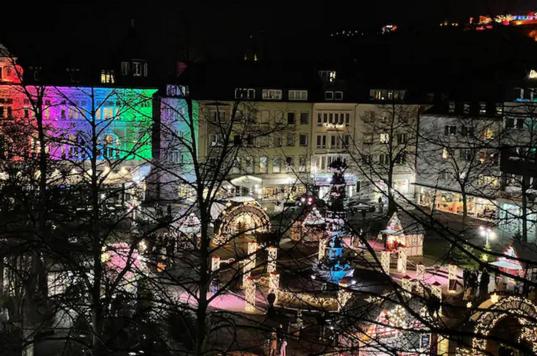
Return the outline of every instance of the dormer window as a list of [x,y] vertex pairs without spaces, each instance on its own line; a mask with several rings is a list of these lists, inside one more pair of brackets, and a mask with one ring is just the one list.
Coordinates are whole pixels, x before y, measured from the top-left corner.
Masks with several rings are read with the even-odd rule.
[[254,100],[255,98],[255,89],[251,88],[236,88],[235,91],[235,99],[243,99]]
[[319,75],[322,81],[331,83],[335,82],[336,78],[336,71],[328,70],[321,70],[323,71],[319,71]]
[[332,91],[325,91],[325,100],[334,100],[334,92]]
[[115,82],[114,71],[112,70],[108,70],[104,69],[102,70],[101,71],[100,82],[103,84],[114,84]]
[[282,98],[282,90],[280,89],[263,89],[262,92],[262,99],[265,100],[281,100]]
[[343,92],[341,91],[335,91],[334,94],[334,100],[339,101],[343,100]]
[[142,63],[138,62],[133,62],[132,65],[132,75],[136,77],[141,77],[143,73],[142,72]]
[[148,66],[147,62],[139,60],[134,60],[132,61],[125,61],[121,63],[121,73],[123,76],[142,77],[148,77]]

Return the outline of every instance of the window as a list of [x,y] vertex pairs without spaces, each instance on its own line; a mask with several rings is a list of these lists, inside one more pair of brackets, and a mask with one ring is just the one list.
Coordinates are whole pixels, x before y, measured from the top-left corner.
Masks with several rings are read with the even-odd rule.
[[317,145],[315,146],[318,148],[326,148],[326,135],[317,135],[316,140]]
[[226,114],[224,111],[219,111],[210,111],[210,117],[212,122],[216,122],[223,121],[225,120]]
[[461,135],[464,137],[468,137],[466,136],[472,137],[474,134],[474,128],[472,127],[468,127],[463,125],[461,128]]
[[334,95],[334,99],[337,101],[339,101],[343,100],[343,92],[341,91],[335,91]]
[[496,106],[496,115],[501,116],[502,116],[504,112],[504,108],[502,103],[497,103]]
[[325,100],[334,100],[334,92],[332,91],[325,91],[324,96],[325,96]]
[[380,136],[380,143],[388,143],[390,140],[389,134],[385,133],[381,133]]
[[309,146],[308,145],[308,135],[304,134],[300,134],[299,137],[299,145],[303,147]]
[[455,113],[456,105],[455,107],[455,102],[449,102],[448,111],[450,114],[454,114]]
[[317,120],[317,126],[322,126],[323,122],[323,115],[320,113],[318,113]]
[[364,142],[362,143],[367,144],[372,144],[373,142],[373,134],[371,133],[365,133],[364,136],[363,140]]
[[406,144],[407,142],[407,133],[398,133],[397,136],[397,143],[401,145],[402,144]]
[[363,156],[362,154],[362,159],[363,163],[367,164],[371,164],[372,160],[372,156],[368,154],[364,154]]
[[282,98],[282,90],[278,89],[263,89],[262,92],[262,99],[265,100],[281,100]]
[[289,90],[288,93],[288,100],[297,101],[307,101],[308,99],[308,91],[306,90]]
[[295,144],[295,134],[291,132],[287,133],[287,146],[290,147],[294,146]]
[[484,130],[483,134],[483,138],[489,140],[493,139],[494,137],[494,130],[490,128],[488,128]]
[[266,124],[269,123],[270,117],[270,112],[266,110],[264,110],[259,112],[258,113],[258,122],[262,124]]
[[238,157],[236,158],[231,170],[232,173],[240,173],[241,163],[241,161],[240,157]]
[[294,161],[293,157],[286,157],[286,170],[287,172],[291,172],[294,168]]
[[330,147],[333,148],[338,148],[337,145],[338,147],[338,142],[336,141],[338,141],[336,136],[332,135],[331,137],[330,135]]
[[105,69],[101,70],[101,75],[100,80],[102,84],[111,84],[115,83],[114,71],[112,70],[103,70]]
[[209,146],[211,147],[220,146],[221,144],[220,136],[216,134],[210,134],[209,137]]
[[259,159],[259,173],[268,173],[268,157],[264,156],[261,156]]
[[460,159],[464,161],[471,161],[472,157],[471,152],[471,150],[467,149],[461,149],[460,152]]
[[255,89],[251,88],[236,88],[235,91],[235,99],[247,99],[251,100],[255,99]]
[[244,169],[246,173],[252,174],[254,170],[254,161],[252,157],[248,156],[247,155],[244,159],[244,165],[243,169]]
[[281,158],[277,157],[278,158],[274,158],[273,161],[272,172],[275,173],[281,173]]
[[306,170],[306,164],[307,160],[305,156],[300,156],[299,159],[299,172],[305,172]]
[[301,112],[303,113],[300,113],[300,123],[301,125],[305,125],[309,124],[309,113],[305,112]]
[[524,118],[506,118],[506,128],[509,129],[515,128],[520,129],[524,128],[525,120]]
[[464,103],[463,106],[463,113],[465,114],[469,114],[470,112],[470,104],[468,103]]
[[395,163],[398,164],[405,164],[406,162],[406,153],[404,152],[400,152],[396,157]]
[[487,107],[486,103],[482,102],[480,103],[479,104],[479,114],[482,115],[486,115],[487,111]]
[[274,114],[274,119],[275,123],[279,124],[283,124],[283,112],[281,111],[275,111]]
[[132,75],[136,77],[141,77],[142,75],[143,67],[141,62],[132,62]]
[[323,71],[319,71],[319,77],[320,77],[322,81],[331,83],[335,81],[336,79],[336,71],[326,70],[321,70]]
[[280,134],[274,134],[273,137],[273,146],[276,147],[281,147],[282,145],[282,138]]
[[448,149],[444,147],[442,151],[442,158],[445,160],[449,158],[449,151]]
[[385,165],[389,164],[390,161],[389,156],[388,154],[380,154],[379,157],[379,164],[384,165]]
[[293,112],[288,112],[287,115],[287,124],[290,125],[295,125],[296,121],[295,117],[295,113]]
[[446,125],[444,129],[444,135],[456,135],[457,131],[457,127],[454,125]]
[[345,113],[345,125],[348,126],[350,125],[350,113]]
[[370,112],[366,112],[362,117],[364,123],[373,123],[375,121],[375,117],[376,115],[374,111],[368,111]]

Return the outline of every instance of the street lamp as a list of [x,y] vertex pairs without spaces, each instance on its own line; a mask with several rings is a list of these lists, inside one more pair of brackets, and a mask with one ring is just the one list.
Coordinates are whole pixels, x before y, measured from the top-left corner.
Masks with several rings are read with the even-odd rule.
[[480,235],[486,239],[485,247],[488,248],[490,247],[489,243],[489,239],[494,239],[496,236],[495,232],[489,227],[481,226],[479,227],[480,233]]

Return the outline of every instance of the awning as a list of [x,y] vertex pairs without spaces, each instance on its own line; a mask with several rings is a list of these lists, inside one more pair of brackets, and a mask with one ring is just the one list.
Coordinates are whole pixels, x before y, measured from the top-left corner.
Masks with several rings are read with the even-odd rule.
[[522,268],[520,265],[520,264],[512,262],[505,260],[497,260],[499,261],[492,262],[491,265],[493,265],[497,267],[515,270],[522,270]]
[[230,181],[233,185],[241,187],[250,188],[254,187],[255,185],[259,185],[261,184],[263,180],[261,178],[250,175],[243,175],[245,176],[238,177],[230,180]]

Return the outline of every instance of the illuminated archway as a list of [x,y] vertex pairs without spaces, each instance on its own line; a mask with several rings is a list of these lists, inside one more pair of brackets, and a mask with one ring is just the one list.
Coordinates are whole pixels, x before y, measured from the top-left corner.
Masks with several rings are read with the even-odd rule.
[[271,226],[269,217],[261,206],[257,202],[252,200],[253,201],[237,202],[233,202],[225,209],[220,213],[215,223],[215,243],[220,244],[224,243],[233,238],[241,234],[252,234],[258,232],[265,232],[270,231]]
[[495,301],[495,295],[492,298],[482,303],[479,307],[480,310],[486,310],[474,314],[472,318],[476,323],[474,331],[477,336],[472,339],[472,354],[477,355],[483,355],[487,354],[488,343],[487,338],[501,320],[510,317],[515,317],[521,327],[518,343],[525,341],[532,345],[533,353],[537,353],[537,331],[534,324],[530,320],[537,320],[537,306],[527,299],[519,296],[509,296]]

